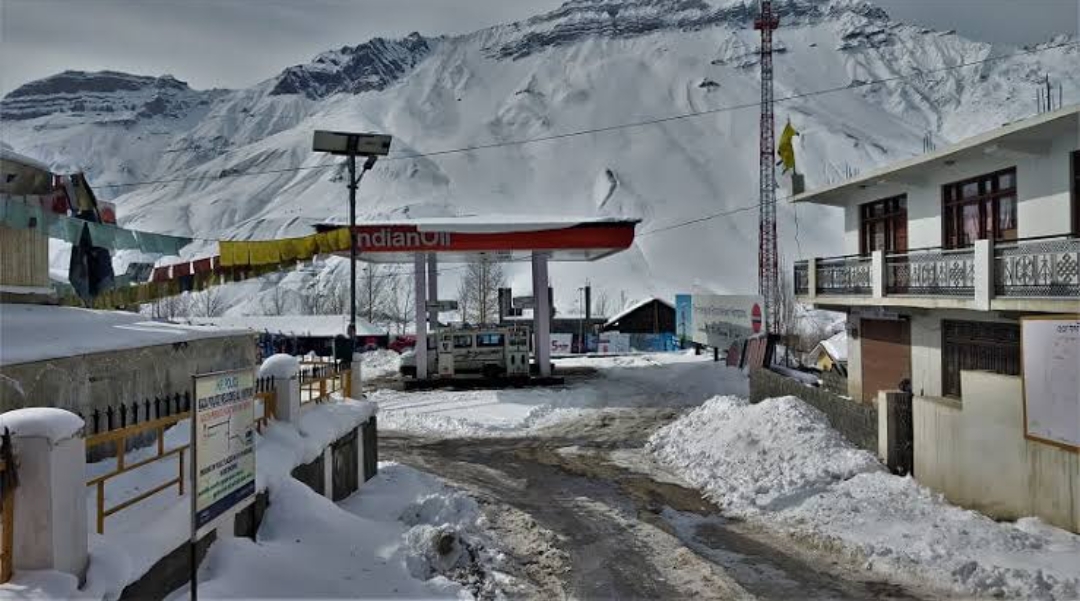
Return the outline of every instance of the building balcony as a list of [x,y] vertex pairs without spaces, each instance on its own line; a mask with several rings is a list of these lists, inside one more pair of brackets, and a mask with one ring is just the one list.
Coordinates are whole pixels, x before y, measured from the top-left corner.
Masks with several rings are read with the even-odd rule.
[[1011,311],[1080,312],[1080,236],[1058,236],[995,244],[988,240],[977,241],[973,247],[958,249],[928,248],[888,254],[877,251],[868,256],[849,256],[811,259],[797,262],[794,267],[794,291],[799,300],[826,307],[875,306]]

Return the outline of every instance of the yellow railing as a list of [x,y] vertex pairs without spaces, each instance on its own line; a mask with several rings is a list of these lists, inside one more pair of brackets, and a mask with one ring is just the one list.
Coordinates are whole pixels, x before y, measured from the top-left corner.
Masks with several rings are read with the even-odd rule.
[[[113,471],[96,477],[88,481],[87,486],[96,486],[96,532],[103,535],[106,518],[177,484],[179,496],[183,496],[185,485],[185,452],[189,447],[188,443],[169,450],[165,450],[164,431],[184,419],[190,419],[190,411],[162,418],[90,436],[86,440],[87,449],[112,443],[116,449],[116,466]],[[175,455],[179,456],[177,477],[135,496],[112,507],[106,507],[105,486],[108,481],[121,475],[158,461],[166,459]],[[129,464],[125,463],[127,439],[155,430],[157,451],[154,456]]]
[[262,433],[272,419],[276,419],[275,408],[276,396],[274,378],[265,377],[255,379],[255,400],[256,406],[261,404],[262,408],[261,414],[256,413],[255,423],[257,432]]
[[301,405],[324,402],[329,401],[333,392],[339,392],[348,397],[351,387],[350,369],[339,367],[338,363],[321,361],[301,361],[300,382],[300,393]]

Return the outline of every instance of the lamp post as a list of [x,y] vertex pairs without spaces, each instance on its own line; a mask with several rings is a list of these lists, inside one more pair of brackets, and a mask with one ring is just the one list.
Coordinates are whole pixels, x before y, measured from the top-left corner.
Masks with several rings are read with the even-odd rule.
[[[384,156],[389,153],[392,137],[384,134],[338,132],[315,130],[313,141],[313,151],[346,156],[349,174],[348,190],[349,194],[350,276],[350,313],[349,326],[355,333],[356,307],[356,272],[357,250],[353,229],[356,219],[356,192],[364,174],[373,168],[378,156]],[[366,157],[362,172],[357,177],[356,170],[356,156]]]

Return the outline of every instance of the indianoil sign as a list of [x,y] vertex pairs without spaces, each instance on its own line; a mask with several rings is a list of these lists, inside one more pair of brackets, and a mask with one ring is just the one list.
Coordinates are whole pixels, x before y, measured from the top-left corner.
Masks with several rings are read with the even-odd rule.
[[361,227],[355,228],[355,241],[359,251],[380,252],[434,250],[449,250],[452,245],[452,235],[448,232],[420,231],[413,227],[395,226],[387,227]]
[[236,370],[194,376],[194,399],[191,440],[193,459],[193,542],[216,527],[221,520],[248,504],[255,496],[254,398],[254,368]]

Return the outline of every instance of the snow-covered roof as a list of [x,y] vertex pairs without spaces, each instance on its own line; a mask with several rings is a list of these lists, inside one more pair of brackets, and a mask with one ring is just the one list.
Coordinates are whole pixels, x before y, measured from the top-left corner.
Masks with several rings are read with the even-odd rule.
[[149,320],[144,316],[127,312],[101,311],[71,307],[19,304],[1,304],[0,309],[0,365],[10,365],[126,349],[160,345],[192,340],[243,335],[244,331],[176,324]]
[[666,300],[654,297],[649,297],[632,303],[630,304],[620,312],[614,316],[608,319],[604,325],[607,326],[615,323],[624,317],[644,306],[654,301],[657,301],[673,309],[675,309],[674,305]]
[[1015,143],[1022,146],[1041,142],[1061,132],[1076,132],[1080,121],[1080,105],[1072,105],[1067,107],[1006,125],[931,152],[891,164],[851,179],[817,189],[798,194],[791,198],[791,202],[841,203],[846,202],[846,195],[853,189],[861,189],[895,177],[903,172],[927,168],[958,156],[977,152],[980,148]]
[[834,361],[841,362],[846,362],[848,357],[847,353],[848,347],[848,338],[846,330],[837,333],[829,338],[818,343],[811,351],[808,358],[812,361],[816,362],[822,352],[827,353]]
[[[211,318],[188,318],[189,323],[208,326],[238,329],[301,337],[330,338],[346,332],[348,321],[347,315],[279,315],[271,316],[260,315],[256,316],[230,316]],[[388,331],[359,318],[356,321],[356,332],[358,336],[386,336]]]

